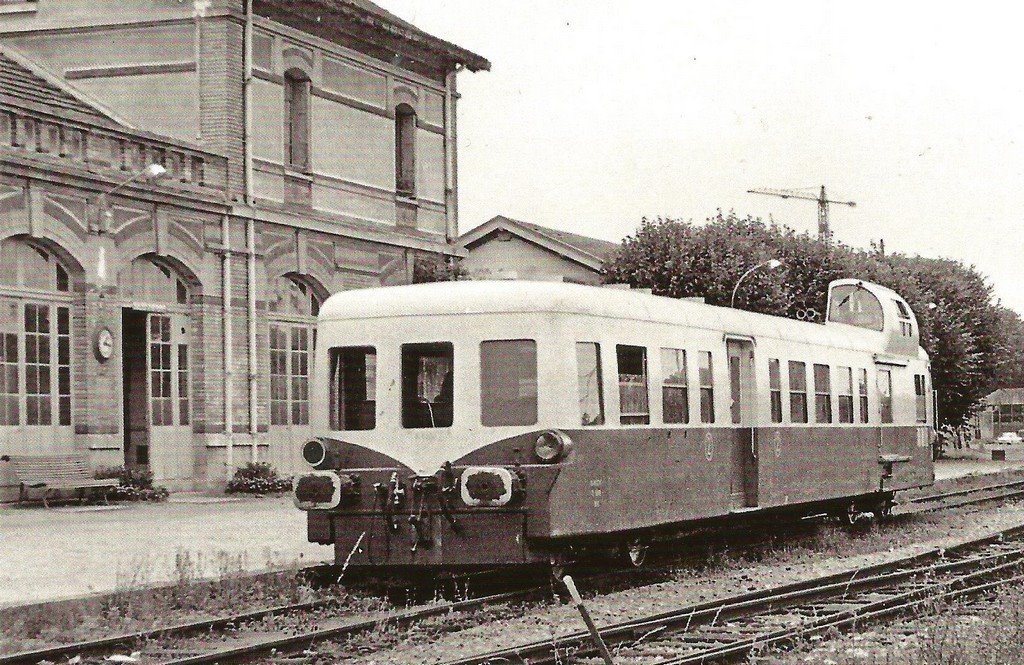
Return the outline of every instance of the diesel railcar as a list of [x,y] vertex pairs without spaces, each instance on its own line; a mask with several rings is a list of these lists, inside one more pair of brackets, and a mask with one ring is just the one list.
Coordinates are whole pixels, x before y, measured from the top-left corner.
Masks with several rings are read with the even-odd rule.
[[637,561],[649,541],[720,520],[746,518],[748,513],[885,513],[896,491],[930,485],[934,479],[931,446],[934,419],[928,355],[919,346],[917,319],[904,299],[883,286],[850,279],[832,282],[823,325],[624,290],[561,283],[465,281],[345,292],[330,297],[320,310],[313,382],[313,422],[323,435],[306,443],[301,453],[313,469],[295,478],[295,504],[308,513],[308,540],[335,547],[335,561],[353,566],[495,566],[555,562],[591,549],[624,548]]

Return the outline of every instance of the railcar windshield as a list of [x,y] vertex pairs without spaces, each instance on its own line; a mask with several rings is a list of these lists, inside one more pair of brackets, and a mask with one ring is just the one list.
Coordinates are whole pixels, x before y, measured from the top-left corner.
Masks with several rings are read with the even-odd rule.
[[537,382],[537,349],[535,340],[496,340],[482,342],[480,347],[481,369],[481,424],[485,426],[535,425],[538,417]]
[[353,431],[374,429],[376,424],[376,350],[372,347],[339,347],[330,349],[330,417],[332,429]]
[[882,331],[884,323],[883,313],[880,301],[870,292],[863,287],[855,284],[835,286],[831,291],[831,305],[829,315],[829,321],[847,324],[872,330]]
[[401,361],[402,396],[402,426],[410,429],[451,427],[453,420],[453,347],[450,342],[407,344],[402,346]]

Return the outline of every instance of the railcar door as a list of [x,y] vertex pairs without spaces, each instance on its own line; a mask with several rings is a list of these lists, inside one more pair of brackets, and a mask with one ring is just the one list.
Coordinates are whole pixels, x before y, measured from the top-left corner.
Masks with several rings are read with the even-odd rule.
[[731,401],[730,414],[734,429],[730,491],[734,510],[758,506],[758,470],[756,429],[756,401],[753,340],[729,339],[727,343]]

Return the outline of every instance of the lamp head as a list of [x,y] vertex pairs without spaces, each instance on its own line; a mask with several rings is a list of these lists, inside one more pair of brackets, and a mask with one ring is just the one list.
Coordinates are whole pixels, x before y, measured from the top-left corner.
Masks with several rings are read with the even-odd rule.
[[775,269],[783,266],[783,262],[777,259],[772,259],[768,261],[767,266],[770,269]]
[[167,169],[163,166],[157,163],[151,163],[144,170],[144,174],[146,178],[155,180],[164,176],[167,174]]

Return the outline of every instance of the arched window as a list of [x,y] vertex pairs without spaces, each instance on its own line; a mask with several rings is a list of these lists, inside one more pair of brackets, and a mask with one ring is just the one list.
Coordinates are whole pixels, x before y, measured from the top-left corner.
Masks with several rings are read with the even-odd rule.
[[15,238],[11,238],[0,244],[0,285],[36,290],[47,291],[67,292],[71,290],[68,270],[52,253],[40,246]]
[[310,119],[310,79],[304,72],[298,69],[290,69],[285,73],[284,82],[285,104],[286,156],[287,165],[294,169],[305,171],[310,167],[309,135]]
[[189,288],[184,280],[167,266],[144,257],[138,257],[119,276],[119,291],[124,299],[163,303],[189,304]]
[[71,375],[71,282],[69,269],[58,257],[43,246],[20,238],[9,238],[0,245],[0,286],[15,292],[16,298],[7,298],[0,292],[0,426],[70,426],[72,418]]
[[323,299],[312,283],[296,275],[283,275],[271,281],[268,300],[269,323],[270,415],[271,425],[280,426],[296,425],[304,426],[309,424],[309,389],[312,357],[315,344],[315,319]]
[[415,151],[416,111],[406,103],[396,106],[395,119],[396,153],[396,191],[402,195],[413,196],[415,192],[416,176]]

